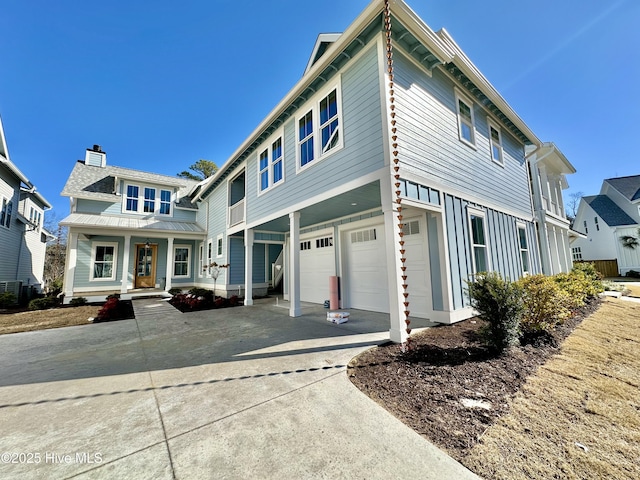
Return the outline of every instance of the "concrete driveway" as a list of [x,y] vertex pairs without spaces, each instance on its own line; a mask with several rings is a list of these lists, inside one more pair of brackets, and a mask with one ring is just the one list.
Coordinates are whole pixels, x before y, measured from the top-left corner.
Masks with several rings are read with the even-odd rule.
[[353,356],[387,338],[389,316],[353,310],[347,324],[335,325],[325,321],[326,311],[319,306],[303,307],[303,317],[293,319],[270,298],[250,307],[181,314],[159,299],[134,300],[137,319],[117,322],[0,336],[0,479],[130,478],[139,479],[284,478],[382,478],[460,479],[477,477],[412,431],[355,388],[346,377],[346,365]]

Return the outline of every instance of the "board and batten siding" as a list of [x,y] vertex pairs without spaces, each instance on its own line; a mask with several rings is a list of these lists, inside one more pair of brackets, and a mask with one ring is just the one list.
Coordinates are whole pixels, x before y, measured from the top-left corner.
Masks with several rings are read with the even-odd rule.
[[475,133],[476,145],[475,149],[459,140],[454,82],[438,68],[434,69],[431,77],[399,52],[394,56],[396,112],[401,169],[459,191],[467,192],[475,198],[486,199],[489,204],[509,206],[511,210],[526,216],[532,216],[526,163],[524,157],[524,145],[517,140],[498,122],[494,121],[500,128],[503,147],[504,167],[491,160],[487,118],[487,112],[474,102]]
[[468,207],[484,212],[485,218],[485,228],[490,269],[499,273],[504,278],[511,280],[517,280],[524,275],[521,261],[520,246],[517,228],[520,224],[525,227],[529,256],[530,274],[536,274],[541,273],[541,267],[534,223],[446,194],[444,198],[444,210],[446,221],[446,236],[449,252],[449,264],[451,275],[453,309],[459,309],[470,305],[466,290],[466,282],[472,278],[473,271],[472,260],[472,243],[469,222]]
[[[296,130],[296,118],[291,119],[284,124],[284,183],[258,196],[257,152],[253,153],[247,161],[247,222],[254,222],[269,214],[318,195],[342,183],[350,181],[382,168],[384,160],[379,80],[380,75],[375,44],[341,72],[341,99],[343,148],[323,159],[317,159],[301,172],[296,173],[297,151]],[[313,106],[313,102],[309,102],[295,112],[295,117],[301,115]],[[336,75],[327,85],[330,85],[340,77]],[[318,132],[315,141],[319,141]]]
[[[245,272],[244,268],[245,254],[244,239],[241,237],[231,237],[229,240],[229,256],[230,260],[229,275],[229,283],[227,289],[229,291],[244,285],[245,281]],[[252,265],[253,271],[252,279],[253,283],[263,283],[267,282],[265,275],[266,252],[264,243],[254,243],[253,248],[253,261]]]

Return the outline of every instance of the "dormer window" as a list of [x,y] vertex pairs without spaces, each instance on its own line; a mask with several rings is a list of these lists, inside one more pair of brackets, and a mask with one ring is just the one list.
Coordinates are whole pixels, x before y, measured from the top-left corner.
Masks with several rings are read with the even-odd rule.
[[126,184],[126,196],[124,200],[124,212],[143,214],[166,215],[171,215],[171,207],[172,191],[137,185]]
[[33,207],[30,207],[29,221],[37,228],[41,227],[41,222],[42,212],[37,209]]

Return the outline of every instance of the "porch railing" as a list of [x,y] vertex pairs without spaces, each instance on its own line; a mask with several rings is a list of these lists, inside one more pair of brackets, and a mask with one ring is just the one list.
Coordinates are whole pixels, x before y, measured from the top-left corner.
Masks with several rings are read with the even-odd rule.
[[233,226],[245,221],[245,199],[243,199],[229,207],[229,225]]

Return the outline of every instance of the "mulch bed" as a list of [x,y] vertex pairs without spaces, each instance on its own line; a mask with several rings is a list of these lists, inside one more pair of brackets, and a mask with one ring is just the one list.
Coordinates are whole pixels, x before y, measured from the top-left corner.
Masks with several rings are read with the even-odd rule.
[[[484,322],[476,318],[450,325],[436,327],[412,336],[415,348],[404,355],[398,345],[388,344],[368,350],[350,362],[348,372],[351,381],[360,389],[406,424],[457,459],[462,460],[468,450],[476,444],[486,429],[508,411],[508,402],[532,373],[551,356],[557,352],[561,343],[581,321],[597,309],[600,303],[599,299],[594,299],[555,330],[552,336],[530,339],[530,344],[512,348],[500,356],[485,346],[478,332]],[[464,406],[463,402],[476,402],[474,407]]]

